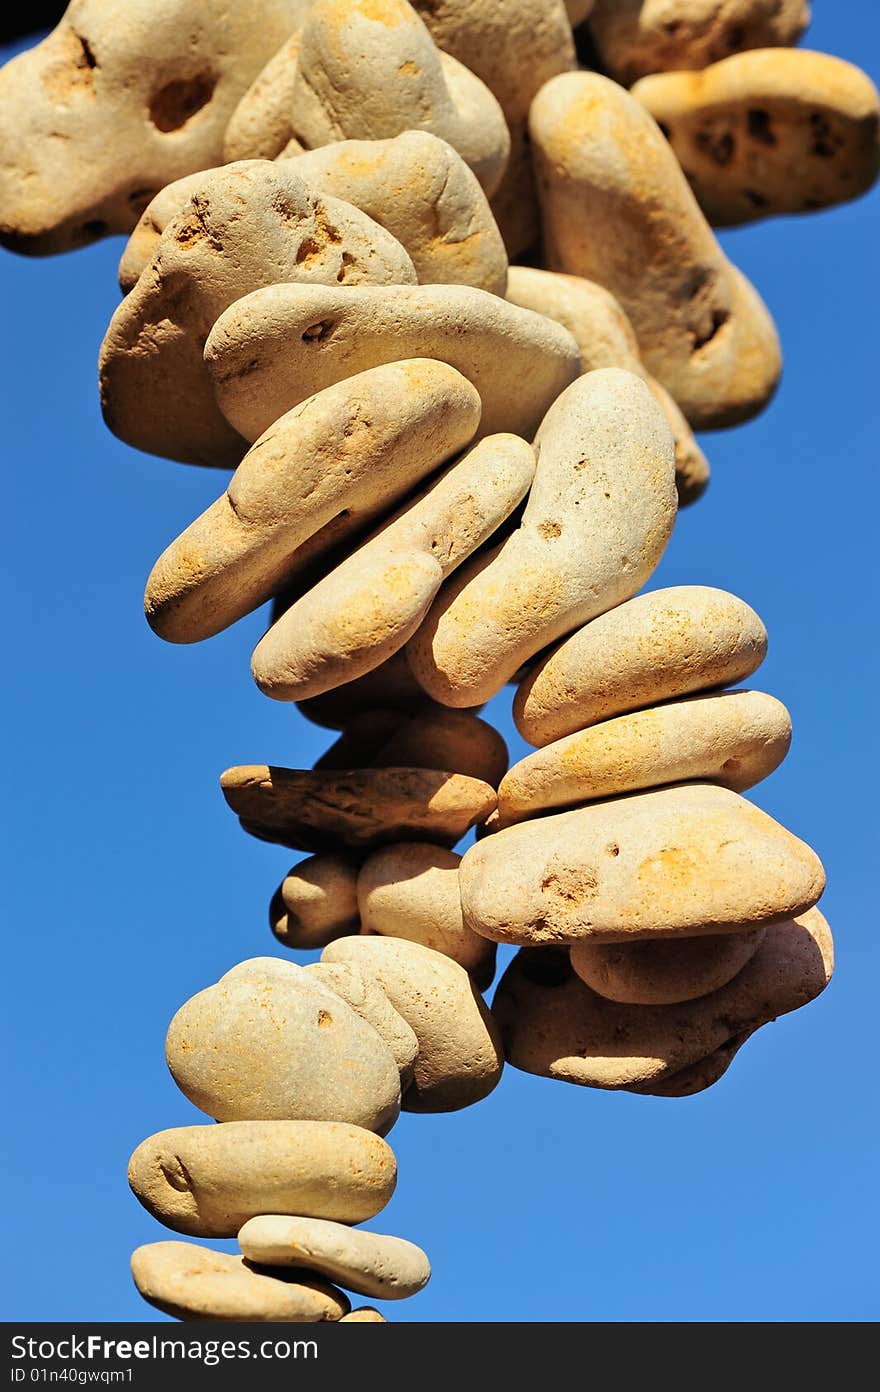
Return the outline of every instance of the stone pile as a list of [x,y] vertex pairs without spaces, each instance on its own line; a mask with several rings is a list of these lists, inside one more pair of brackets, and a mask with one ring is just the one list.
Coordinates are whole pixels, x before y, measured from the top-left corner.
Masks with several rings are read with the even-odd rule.
[[[140,1292],[179,1319],[383,1321],[370,1306],[352,1312],[343,1289],[380,1301],[415,1295],[431,1274],[424,1252],[406,1240],[360,1229],[392,1196],[397,1166],[384,1137],[402,1111],[449,1112],[486,1098],[504,1066],[600,1088],[681,1098],[714,1084],[752,1032],[819,994],[832,973],[831,935],[817,907],[825,876],[815,853],[741,795],[777,768],[790,743],[790,716],[774,696],[737,687],[761,665],[768,639],[759,617],[738,597],[697,585],[644,592],[670,540],[678,509],[704,492],[710,468],[693,431],[735,426],[768,405],[782,371],[779,339],[764,301],[721,249],[712,227],[827,206],[863,194],[878,174],[878,94],[856,67],[794,47],[810,17],[804,0],[211,0],[73,0],[55,32],[0,72],[0,241],[28,254],[63,251],[112,232],[130,235],[118,271],[123,294],[100,351],[101,400],[108,427],[132,447],[188,463],[234,470],[223,492],[158,557],[144,600],[150,626],[171,643],[204,641],[271,600],[273,620],[251,656],[258,688],[339,734],[312,770],[244,764],[222,774],[222,794],[248,833],[303,853],[271,900],[271,927],[284,948],[323,950],[306,968],[274,957],[244,961],[180,1008],[168,1031],[167,1064],[184,1095],[216,1124],[181,1127],[146,1139],[131,1157],[130,1185],[158,1221],[187,1238],[238,1238],[240,1255],[173,1240],[139,1247],[131,1265]],[[477,712],[511,683],[516,725],[535,751],[509,769],[505,742]],[[497,942],[519,946],[488,1009]]]

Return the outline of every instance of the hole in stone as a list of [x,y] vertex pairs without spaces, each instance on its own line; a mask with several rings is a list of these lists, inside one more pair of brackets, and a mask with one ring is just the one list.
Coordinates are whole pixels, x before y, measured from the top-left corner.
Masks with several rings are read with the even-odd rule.
[[211,99],[216,83],[216,78],[211,72],[205,72],[191,78],[171,81],[154,94],[149,105],[150,118],[159,131],[166,133],[180,129]]
[[750,109],[747,113],[747,129],[750,137],[762,143],[772,146],[776,144],[776,138],[772,129],[770,115],[765,109]]
[[328,320],[324,320],[313,324],[307,327],[301,335],[302,341],[306,342],[319,341],[328,335],[332,328],[332,323]]
[[333,1024],[333,1017],[327,1010],[319,1010],[317,1018],[317,1023],[319,1028],[329,1026]]

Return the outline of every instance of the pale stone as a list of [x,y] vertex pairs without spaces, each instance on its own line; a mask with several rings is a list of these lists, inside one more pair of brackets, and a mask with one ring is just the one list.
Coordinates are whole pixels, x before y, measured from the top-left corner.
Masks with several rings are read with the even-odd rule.
[[249,1218],[264,1212],[295,1214],[356,1224],[374,1216],[388,1203],[396,1185],[397,1165],[389,1144],[370,1131],[336,1121],[239,1121],[174,1128],[150,1136],[137,1147],[129,1162],[128,1179],[134,1194],[155,1218],[176,1231],[204,1237],[232,1237]]
[[348,1290],[374,1298],[392,1300],[413,1296],[427,1284],[432,1271],[427,1256],[417,1245],[400,1238],[351,1228],[339,1223],[308,1217],[266,1215],[251,1218],[238,1233],[238,1241],[245,1258],[255,1263],[275,1268],[293,1267],[313,1271],[342,1285]]
[[513,303],[552,318],[568,330],[577,343],[583,372],[609,367],[623,368],[644,378],[664,413],[675,440],[676,483],[681,506],[694,501],[704,492],[709,479],[708,463],[682,413],[665,388],[647,373],[641,360],[634,330],[620,304],[604,287],[582,278],[525,266],[511,266],[508,273],[507,298]]
[[354,849],[370,849],[379,845],[409,839],[424,839],[454,845],[470,827],[490,816],[497,802],[495,791],[479,780],[441,770],[413,768],[386,768],[334,771],[296,770],[264,766],[243,766],[227,770],[221,777],[221,788],[228,804],[241,819],[243,827],[257,837],[302,850],[334,849],[341,845]]
[[307,858],[292,868],[280,886],[270,914],[273,932],[285,946],[302,949],[321,948],[334,938],[356,932],[359,926],[357,895],[358,858],[348,853],[328,851]]
[[771,317],[754,289],[724,256],[670,147],[652,118],[623,88],[596,73],[576,73],[555,78],[543,88],[533,103],[530,120],[549,267],[598,281],[618,298],[633,325],[644,365],[671,394],[694,429],[730,426],[757,414],[771,398],[782,368],[779,343]]
[[830,55],[791,49],[764,49],[736,54],[698,73],[664,73],[641,79],[632,94],[651,114],[667,137],[706,216],[715,225],[741,224],[769,215],[799,213],[846,202],[863,194],[875,183],[880,165],[880,98],[871,80],[857,67]]
[[595,944],[587,940],[571,947],[571,965],[578,976],[594,991],[608,1000],[637,1005],[669,1005],[699,998],[719,989],[732,980],[757,951],[767,932],[763,927],[736,934],[653,941],[649,938],[632,944]]
[[357,881],[358,904],[363,933],[413,941],[451,958],[468,972],[484,991],[492,981],[495,963],[495,945],[467,928],[463,922],[458,877],[460,856],[444,847],[415,842],[406,842],[389,846],[373,853],[364,863]]
[[533,655],[577,626],[628,598],[645,583],[658,563],[670,535],[676,515],[673,441],[664,417],[645,384],[633,374],[615,368],[582,375],[554,402],[534,440],[539,463],[520,527],[499,546],[469,562],[443,587],[406,652],[417,679],[431,697],[453,707],[467,707],[492,697]]
[[605,72],[627,87],[646,74],[659,71],[700,69],[741,50],[795,44],[810,20],[810,7],[807,0],[596,0],[588,24]]
[[521,735],[533,745],[543,745],[614,716],[688,694],[742,680],[758,669],[767,651],[767,631],[757,614],[743,601],[728,592],[704,586],[677,586],[641,594],[589,623],[539,661],[520,686],[514,702],[514,720]]
[[346,1296],[330,1284],[297,1271],[269,1273],[255,1272],[241,1256],[209,1250],[191,1243],[166,1241],[139,1246],[131,1257],[132,1274],[138,1291],[148,1302],[169,1315],[185,1321],[290,1322],[314,1323],[339,1320],[351,1307]]
[[[426,284],[468,284],[504,296],[508,257],[487,201],[474,174],[450,145],[425,131],[408,131],[385,141],[342,141],[293,157],[290,167],[315,192],[337,198],[360,209],[397,239],[410,256],[419,281]],[[152,200],[132,233],[120,264],[120,282],[124,291],[129,290],[154,255],[160,234],[210,175],[204,172],[172,183]]]
[[63,251],[111,233],[129,232],[152,197],[169,181],[220,162],[225,126],[242,93],[296,24],[304,0],[265,0],[257,11],[249,0],[163,0],[72,0],[57,27],[38,45],[12,59],[0,72],[0,145],[5,153],[0,171],[0,240],[19,251],[40,254]]
[[414,283],[417,276],[401,244],[356,207],[310,191],[288,164],[252,160],[211,171],[160,236],[153,258],[112,317],[100,354],[101,396],[105,419],[111,430],[135,448],[192,463],[231,466],[239,461],[246,446],[219,411],[203,357],[204,343],[216,319],[235,300],[261,286],[287,280],[343,282]]
[[365,1322],[384,1323],[388,1322],[382,1314],[373,1307],[364,1306],[353,1310],[347,1315],[343,1316],[339,1322]]
[[275,159],[293,139],[291,120],[297,64],[300,46],[301,22],[295,30],[270,58],[240,99],[227,124],[223,140],[222,163],[230,163],[245,159],[260,158]]
[[420,12],[440,49],[454,57],[477,75],[499,101],[510,135],[510,154],[502,181],[492,199],[492,208],[511,255],[520,253],[539,239],[540,227],[527,133],[529,104],[542,85],[554,75],[576,68],[574,45],[563,0],[504,0],[503,4],[475,0],[414,0],[414,8]]
[[400,1082],[397,1064],[385,1041],[344,1000],[295,964],[264,958],[245,962],[185,1003],[173,1018],[166,1039],[166,1060],[177,1084],[194,1105],[219,1121],[260,1120],[343,1121],[382,1133],[392,1128],[400,1108]]
[[346,683],[375,668],[403,647],[419,626],[444,580],[497,531],[527,493],[535,473],[535,452],[515,435],[494,435],[482,440],[290,607],[262,637],[252,656],[252,674],[263,693],[279,701],[301,700]]
[[410,1023],[419,1041],[419,1054],[415,1063],[413,1081],[404,1095],[404,1110],[419,1112],[454,1111],[484,1099],[499,1083],[504,1059],[493,1017],[464,969],[446,956],[414,942],[371,936],[340,939],[325,948],[321,960],[356,964],[376,979],[400,1014]]
[[420,714],[408,717],[397,711],[381,710],[360,712],[347,722],[340,737],[313,767],[333,769],[366,767],[421,767],[447,770],[480,779],[493,787],[498,786],[508,766],[508,750],[503,738],[494,727],[470,712],[431,706]]
[[319,962],[306,965],[305,971],[345,1000],[358,1015],[372,1025],[387,1045],[395,1059],[401,1078],[401,1090],[405,1089],[411,1079],[413,1066],[419,1049],[418,1041],[412,1029],[396,1010],[380,987],[367,975],[356,966],[348,963]]
[[268,287],[238,300],[216,322],[205,345],[205,359],[219,403],[230,424],[248,439],[255,439],[270,423],[312,394],[364,370],[405,358],[437,358],[459,371],[478,390],[482,404],[480,435],[509,432],[531,440],[551,404],[579,374],[578,346],[567,330],[543,316],[518,307],[480,289],[458,285],[379,287],[340,287],[286,284]]
[[507,1062],[528,1072],[600,1088],[627,1088],[645,1084],[654,1090],[738,1036],[808,1003],[823,991],[833,971],[833,949],[829,929],[819,910],[815,910],[769,928],[758,951],[732,981],[709,996],[677,1005],[651,1006],[623,1005],[601,998],[575,975],[564,951],[520,952],[499,983],[492,1009],[503,1037]]
[[502,111],[487,87],[458,61],[438,49],[426,27],[407,0],[314,0],[302,29],[297,68],[292,87],[291,132],[304,148],[312,149],[344,139],[385,139],[411,129],[427,130],[445,140],[459,152],[490,196],[500,183],[509,154],[510,139]]
[[464,921],[473,930],[496,941],[538,946],[587,940],[602,943],[744,931],[798,914],[815,904],[824,889],[824,871],[814,851],[766,814],[727,788],[693,782],[624,797],[544,817],[501,830],[470,848],[462,859],[459,874]]
[[144,609],[154,630],[169,641],[190,642],[209,637],[251,611],[333,547],[385,511],[470,440],[479,422],[480,404],[477,392],[460,374],[443,363],[413,359],[381,366],[325,389],[276,421],[246,454],[224,494],[183,532],[156,562],[147,584]]
[[742,793],[774,772],[787,754],[791,739],[791,719],[785,707],[773,697],[757,691],[732,691],[665,704],[614,718],[555,741],[525,758],[507,773],[498,790],[500,825],[509,825],[546,810],[555,810],[643,789],[691,780],[712,781]]

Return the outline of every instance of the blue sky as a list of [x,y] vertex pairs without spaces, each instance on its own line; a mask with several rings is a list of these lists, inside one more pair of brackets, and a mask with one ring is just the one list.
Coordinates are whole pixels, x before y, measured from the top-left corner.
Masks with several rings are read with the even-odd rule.
[[[838,975],[819,1002],[759,1032],[717,1087],[691,1100],[669,1101],[579,1089],[509,1071],[488,1101],[456,1115],[403,1117],[390,1136],[401,1166],[397,1195],[373,1226],[422,1243],[435,1267],[426,1292],[387,1311],[395,1321],[856,1321],[876,1318],[878,1116],[874,1094],[875,1008],[880,959],[873,906],[876,865],[876,669],[878,194],[854,205],[809,217],[773,221],[724,236],[725,247],[760,289],[780,324],[787,369],[776,403],[753,425],[705,438],[714,478],[705,500],[683,514],[652,586],[693,582],[728,587],[756,607],[770,629],[770,656],[751,683],[780,697],[792,711],[796,735],[787,763],[749,796],[820,851],[830,876],[823,907],[836,934]],[[8,673],[1,689],[4,760],[6,1114],[3,1317],[9,1320],[112,1320],[162,1318],[139,1300],[127,1271],[132,1247],[167,1236],[127,1191],[127,1155],[151,1131],[204,1120],[176,1089],[163,1064],[164,1029],[178,1005],[245,956],[276,952],[265,908],[290,854],[243,836],[222,800],[216,778],[231,763],[311,764],[330,738],[289,708],[259,695],[247,663],[264,621],[258,613],[209,643],[183,649],[161,644],[142,619],[142,588],[155,556],[221,489],[224,476],[137,454],[110,436],[99,417],[95,360],[116,296],[119,239],[64,257],[33,262],[0,253],[2,390],[9,522],[2,553]],[[880,13],[868,0],[818,4],[808,44],[860,62],[878,80]],[[505,692],[488,712],[521,756]]]

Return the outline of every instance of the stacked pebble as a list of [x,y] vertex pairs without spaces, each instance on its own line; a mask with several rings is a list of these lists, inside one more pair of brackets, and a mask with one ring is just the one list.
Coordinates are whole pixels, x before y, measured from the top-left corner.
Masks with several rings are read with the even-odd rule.
[[[160,1222],[189,1237],[238,1237],[241,1257],[179,1241],[148,1244],[132,1259],[137,1288],[159,1308],[182,1318],[380,1321],[330,1283],[382,1300],[415,1294],[429,1278],[428,1258],[408,1241],[355,1229],[389,1201],[397,1168],[384,1136],[402,1110],[440,1112],[471,1105],[496,1087],[504,1064],[592,1086],[682,1097],[715,1083],[751,1032],[818,995],[831,974],[831,937],[816,907],[825,879],[813,852],[740,796],[781,762],[791,737],[786,708],[762,692],[724,689],[756,671],[767,645],[761,620],[736,597],[695,585],[641,594],[669,542],[678,506],[699,498],[710,471],[692,432],[746,421],[770,401],[782,366],[775,326],[756,291],[724,255],[710,227],[824,206],[864,193],[878,171],[878,94],[860,71],[832,57],[793,49],[810,16],[804,0],[212,0],[74,0],[54,34],[0,72],[0,239],[20,252],[58,252],[113,231],[131,234],[119,268],[123,296],[101,348],[101,395],[107,425],[130,445],[178,460],[235,470],[225,492],[162,553],[147,583],[146,616],[160,637],[183,644],[208,638],[273,598],[273,622],[252,656],[257,685],[341,735],[313,770],[244,765],[222,775],[223,795],[248,832],[306,853],[271,900],[271,927],[285,947],[324,950],[306,969],[271,957],[243,963],[182,1007],[168,1030],[167,1061],[183,1093],[219,1125],[182,1127],[144,1140],[131,1159],[131,1187]],[[518,730],[538,749],[507,772],[507,748],[477,710],[512,681]],[[521,946],[487,1010],[497,941]],[[452,848],[471,827],[479,839],[461,858]]]

